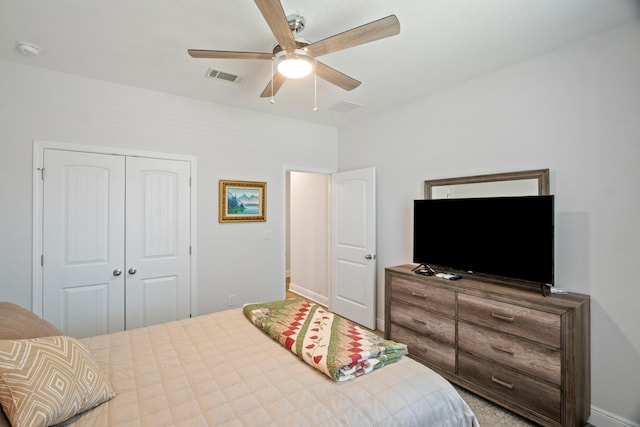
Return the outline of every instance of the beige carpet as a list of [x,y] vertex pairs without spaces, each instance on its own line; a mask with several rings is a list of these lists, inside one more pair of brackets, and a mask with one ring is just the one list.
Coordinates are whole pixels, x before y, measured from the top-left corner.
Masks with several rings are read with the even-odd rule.
[[538,425],[498,406],[466,390],[454,385],[454,386],[463,399],[465,400],[477,417],[481,427],[486,427],[503,426],[507,427],[534,426]]

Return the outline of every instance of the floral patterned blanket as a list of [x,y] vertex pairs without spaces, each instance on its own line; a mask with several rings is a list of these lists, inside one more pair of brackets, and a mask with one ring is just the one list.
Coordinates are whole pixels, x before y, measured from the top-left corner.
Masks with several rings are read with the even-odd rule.
[[265,303],[244,305],[243,312],[249,320],[282,345],[310,365],[337,381],[345,381],[370,372],[398,360],[407,353],[407,345],[384,339],[374,333],[315,304],[302,299],[289,299]]

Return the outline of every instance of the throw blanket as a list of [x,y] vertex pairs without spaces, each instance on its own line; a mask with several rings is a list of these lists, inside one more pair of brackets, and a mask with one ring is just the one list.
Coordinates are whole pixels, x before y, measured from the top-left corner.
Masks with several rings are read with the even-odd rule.
[[398,360],[408,352],[406,345],[383,339],[371,331],[326,310],[320,306],[302,299],[289,299],[259,304],[249,304],[244,306],[243,311],[247,318],[266,333],[307,363],[337,381],[345,381],[370,372]]

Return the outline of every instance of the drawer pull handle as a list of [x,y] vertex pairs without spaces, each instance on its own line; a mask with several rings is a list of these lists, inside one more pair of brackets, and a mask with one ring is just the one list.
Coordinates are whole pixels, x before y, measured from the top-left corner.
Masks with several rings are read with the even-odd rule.
[[509,389],[513,389],[513,384],[508,383],[499,379],[494,376],[492,376],[491,379],[492,381]]
[[421,294],[414,291],[412,291],[411,294],[413,296],[423,298],[427,298],[427,295],[425,294]]
[[512,351],[505,349],[492,345],[491,344],[491,348],[495,350],[496,351],[502,352],[508,354],[512,356],[514,356],[515,353]]
[[422,352],[422,353],[426,353],[428,350],[429,349],[425,346],[416,344],[417,343],[411,343],[410,345],[416,349]]
[[507,316],[499,314],[500,313],[491,312],[491,316],[498,319],[510,322],[512,322],[514,321],[514,317]]
[[421,319],[412,318],[412,321],[419,324],[423,325],[427,325],[427,322],[420,320]]

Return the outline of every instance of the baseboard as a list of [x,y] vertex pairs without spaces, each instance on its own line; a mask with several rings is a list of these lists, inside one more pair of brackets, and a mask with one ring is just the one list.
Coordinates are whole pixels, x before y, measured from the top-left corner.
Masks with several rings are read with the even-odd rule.
[[640,424],[623,418],[617,415],[591,405],[591,415],[589,419],[589,424],[595,427],[640,427]]
[[328,298],[295,284],[296,283],[289,283],[289,290],[299,295],[323,306],[328,307],[329,303]]

